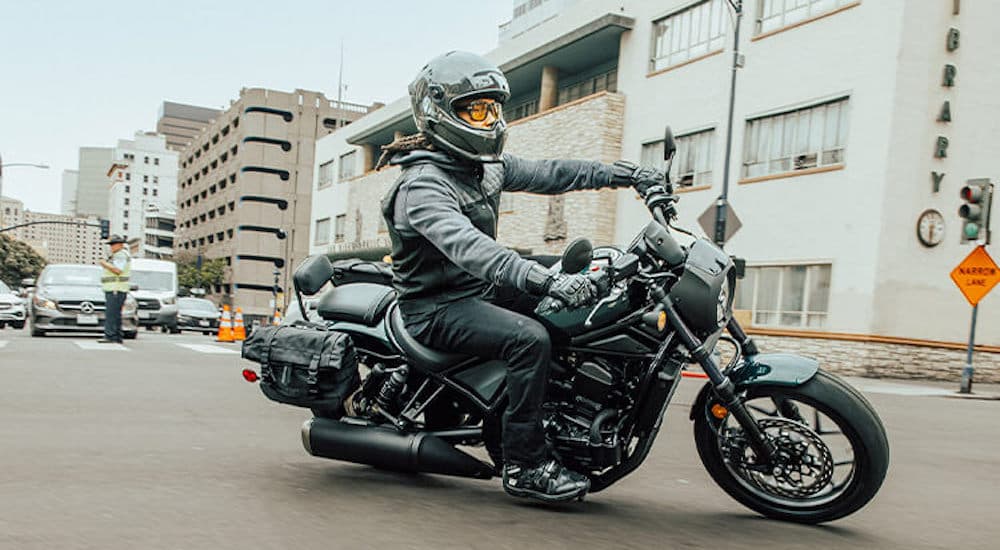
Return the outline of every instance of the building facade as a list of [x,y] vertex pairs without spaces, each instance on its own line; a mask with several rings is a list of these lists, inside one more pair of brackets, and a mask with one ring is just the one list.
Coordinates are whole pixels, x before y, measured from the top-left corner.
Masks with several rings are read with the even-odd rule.
[[159,110],[156,128],[156,132],[166,137],[166,146],[173,151],[180,152],[209,124],[221,114],[221,110],[179,103],[164,101]]
[[77,183],[75,197],[76,216],[93,216],[107,219],[109,215],[109,202],[110,188],[107,174],[109,166],[114,159],[114,149],[109,147],[81,147],[79,150]]
[[92,217],[85,218],[59,214],[35,212],[25,209],[21,201],[4,196],[0,202],[0,206],[3,210],[5,223],[10,226],[38,222],[57,222],[45,223],[14,229],[6,233],[10,237],[25,242],[50,263],[72,263],[95,264],[106,255],[106,247],[100,238],[100,231],[97,219]]
[[[743,225],[726,244],[727,251],[748,260],[748,275],[739,284],[736,303],[753,332],[777,348],[825,351],[831,364],[845,372],[958,379],[968,336],[970,308],[947,275],[973,248],[959,243],[958,191],[968,179],[1000,176],[993,152],[1000,147],[1000,135],[992,121],[1000,119],[1000,104],[993,99],[1000,77],[994,66],[1000,45],[991,39],[988,25],[1000,15],[1000,6],[989,3],[817,0],[788,3],[746,0],[740,46],[746,64],[738,73],[727,199]],[[670,171],[681,199],[679,225],[704,235],[699,218],[714,206],[723,189],[734,19],[725,0],[620,2],[584,0],[506,41],[487,56],[506,71],[513,94],[504,111],[511,124],[509,152],[535,158],[622,158],[662,164],[662,135],[669,123],[680,148]],[[312,223],[314,252],[332,252],[386,236],[377,222],[377,199],[394,178],[391,168],[373,172],[369,161],[396,134],[413,132],[407,99],[403,98],[317,144],[317,183],[325,167],[330,185],[317,186]],[[605,218],[594,217],[594,210],[574,208],[577,196],[542,199],[528,195],[510,198],[500,220],[500,241],[538,253],[560,250],[574,237],[587,236],[597,243],[627,244],[650,218],[633,191],[622,190],[594,199]],[[996,292],[981,302],[977,332],[979,379],[1000,380],[1000,302]],[[917,234],[928,210],[944,218],[944,238]],[[357,162],[351,177],[337,178],[344,158]],[[620,126],[597,131],[620,108]],[[592,152],[598,135],[608,149],[603,155]]]
[[270,315],[275,270],[279,270],[279,285],[284,289],[290,285],[290,268],[308,254],[308,242],[315,141],[367,113],[370,107],[328,100],[322,93],[299,90],[289,93],[257,88],[245,88],[231,106],[200,133],[181,154],[177,212],[175,249],[210,258],[225,258],[228,268],[226,283],[210,290],[253,315]]
[[174,208],[177,198],[178,153],[167,148],[165,136],[152,132],[140,132],[131,140],[120,140],[113,153],[114,159],[106,169],[106,177],[110,188],[108,209],[111,233],[120,235],[128,239],[144,239],[144,215],[148,207],[153,205]]
[[143,240],[140,250],[141,257],[147,258],[168,260],[173,258],[173,252],[175,236],[175,225],[176,213],[172,205],[165,206],[157,204],[148,204],[144,214]]
[[76,214],[76,195],[77,191],[79,174],[78,170],[64,170],[61,179],[61,214],[75,216]]

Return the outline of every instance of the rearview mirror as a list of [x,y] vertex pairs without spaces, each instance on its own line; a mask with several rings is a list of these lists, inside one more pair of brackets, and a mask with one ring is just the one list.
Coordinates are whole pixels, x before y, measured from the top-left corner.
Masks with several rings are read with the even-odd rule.
[[668,124],[665,129],[664,138],[664,161],[670,161],[674,156],[677,149],[672,132],[671,128]]
[[307,295],[312,295],[317,293],[331,278],[334,274],[334,269],[326,255],[320,254],[309,257],[301,263],[294,273],[293,278],[293,284],[296,290],[301,293]]
[[567,247],[562,256],[561,264],[561,268],[564,273],[578,273],[589,267],[592,260],[593,247],[591,242],[583,238],[575,240]]

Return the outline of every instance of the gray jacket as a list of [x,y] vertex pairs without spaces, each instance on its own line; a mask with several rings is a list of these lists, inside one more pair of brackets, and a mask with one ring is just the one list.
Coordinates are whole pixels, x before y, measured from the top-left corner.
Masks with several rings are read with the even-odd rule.
[[505,154],[502,163],[468,164],[457,161],[445,153],[419,150],[396,154],[390,162],[403,168],[402,173],[383,200],[382,209],[392,241],[394,283],[399,295],[400,306],[408,321],[415,320],[450,302],[476,296],[484,296],[492,285],[513,286],[525,291],[527,272],[533,263],[495,241],[501,191],[526,192],[544,194],[559,194],[576,190],[597,189],[611,186],[612,174],[610,166],[594,161],[559,160],[528,160]]

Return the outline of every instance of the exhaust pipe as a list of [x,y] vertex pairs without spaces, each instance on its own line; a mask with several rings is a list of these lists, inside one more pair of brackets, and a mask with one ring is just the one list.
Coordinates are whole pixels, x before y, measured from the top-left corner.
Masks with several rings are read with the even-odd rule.
[[370,465],[388,470],[430,473],[490,480],[495,474],[492,466],[457,449],[440,438],[427,432],[404,434],[390,428],[350,424],[331,419],[311,418],[302,425],[302,439],[305,450],[314,456]]

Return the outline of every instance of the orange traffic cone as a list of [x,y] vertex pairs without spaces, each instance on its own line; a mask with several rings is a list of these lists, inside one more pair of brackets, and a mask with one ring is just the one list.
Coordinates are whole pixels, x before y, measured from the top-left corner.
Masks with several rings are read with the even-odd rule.
[[233,337],[235,341],[244,341],[246,338],[245,326],[241,308],[237,307],[235,311],[234,327],[233,332]]
[[234,342],[232,323],[230,313],[230,309],[228,305],[223,305],[223,312],[220,320],[218,333],[216,341],[223,342]]
[[280,311],[276,310],[275,309],[274,315],[272,321],[272,325],[276,326],[280,325],[282,320],[281,313]]

